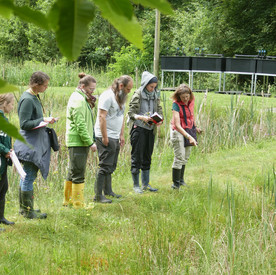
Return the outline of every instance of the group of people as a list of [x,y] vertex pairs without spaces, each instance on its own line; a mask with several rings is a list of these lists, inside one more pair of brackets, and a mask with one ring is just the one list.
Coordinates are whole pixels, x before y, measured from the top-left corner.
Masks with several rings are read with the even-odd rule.
[[[89,151],[98,152],[99,163],[94,186],[95,195],[93,201],[103,203],[112,203],[111,197],[120,199],[121,195],[114,193],[112,187],[112,174],[116,169],[120,147],[125,145],[124,132],[124,118],[126,99],[133,86],[133,80],[129,75],[124,75],[114,80],[112,86],[101,94],[98,101],[98,108],[96,120],[94,119],[92,110],[95,106],[96,99],[93,95],[97,84],[96,79],[90,75],[80,73],[78,86],[69,98],[66,115],[66,146],[68,147],[69,161],[67,176],[64,185],[64,195],[63,206],[72,205],[75,209],[84,207],[85,170]],[[8,189],[7,166],[11,164],[10,155],[13,150],[23,164],[23,168],[26,174],[25,178],[20,180],[19,195],[20,214],[29,219],[45,219],[48,215],[34,208],[34,198],[33,185],[39,169],[45,180],[49,171],[51,152],[51,147],[49,135],[45,127],[41,127],[48,123],[52,124],[57,120],[53,117],[46,117],[44,107],[39,95],[47,89],[50,78],[45,72],[37,71],[30,77],[29,88],[22,95],[18,103],[18,111],[20,126],[20,133],[28,143],[23,143],[16,139],[12,150],[10,137],[0,130],[0,152],[1,156],[0,169],[0,223],[8,225],[15,224],[4,218],[5,196]],[[160,97],[157,87],[158,81],[157,77],[146,71],[142,75],[141,85],[134,93],[129,104],[127,125],[129,125],[131,146],[131,170],[134,193],[141,194],[147,190],[154,192],[159,190],[150,185],[150,169],[155,137],[158,126],[162,125],[163,112],[160,103]],[[194,96],[191,89],[186,84],[181,84],[173,94],[172,116],[170,137],[174,152],[174,161],[172,167],[172,188],[179,189],[181,185],[186,185],[184,178],[185,166],[189,158],[192,146],[197,146],[197,140],[188,133],[188,129],[195,128],[199,134],[201,129],[196,128],[194,117]],[[13,109],[14,103],[13,94],[0,94],[0,115],[7,119],[6,115]],[[152,114],[157,114],[161,119],[156,121]],[[189,146],[184,147],[185,139],[189,141]],[[140,171],[141,173],[141,186],[140,183]]]

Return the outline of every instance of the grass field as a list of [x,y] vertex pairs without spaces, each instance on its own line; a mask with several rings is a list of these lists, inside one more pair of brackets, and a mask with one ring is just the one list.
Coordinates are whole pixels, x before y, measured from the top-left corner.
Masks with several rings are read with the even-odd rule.
[[[160,190],[156,193],[147,193],[140,195],[133,194],[130,170],[130,148],[127,127],[125,135],[127,144],[121,152],[117,168],[113,177],[114,191],[123,195],[122,199],[114,199],[111,205],[95,204],[91,201],[94,195],[93,187],[97,162],[96,154],[91,153],[87,167],[85,192],[86,208],[78,210],[62,207],[63,191],[63,183],[66,175],[67,157],[67,150],[64,143],[65,121],[65,110],[72,88],[49,88],[43,99],[47,112],[60,117],[60,121],[54,126],[59,136],[62,149],[57,153],[53,153],[50,174],[46,182],[39,176],[35,184],[36,206],[48,213],[48,219],[39,221],[27,220],[18,215],[18,176],[10,168],[9,175],[10,189],[7,196],[6,218],[16,222],[14,227],[5,227],[6,231],[0,234],[0,266],[1,274],[276,274],[276,268],[276,217],[276,182],[275,165],[276,161],[275,116],[276,99],[240,97],[212,94],[196,94],[196,117],[205,132],[199,138],[199,146],[193,150],[190,161],[187,166],[185,180],[190,186],[177,191],[171,189],[171,167],[173,159],[173,152],[168,140],[171,101],[169,93],[163,93],[162,98],[165,116],[165,124],[158,134],[152,163],[151,184]],[[9,118],[15,124],[19,123],[15,114]]]

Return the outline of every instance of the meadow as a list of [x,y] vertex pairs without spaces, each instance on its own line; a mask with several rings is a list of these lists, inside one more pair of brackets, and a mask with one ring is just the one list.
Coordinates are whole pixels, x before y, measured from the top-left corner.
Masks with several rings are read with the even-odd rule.
[[[119,199],[114,199],[112,205],[93,204],[95,174],[97,163],[97,155],[91,152],[87,166],[85,193],[86,208],[78,210],[62,207],[63,185],[66,174],[68,155],[64,140],[65,128],[66,104],[74,87],[50,87],[42,97],[47,114],[61,118],[54,126],[59,137],[60,151],[52,154],[50,174],[46,182],[39,176],[35,184],[35,202],[37,207],[49,214],[46,220],[27,220],[18,214],[18,175],[9,168],[9,180],[10,188],[7,196],[6,217],[17,223],[12,227],[3,226],[7,230],[0,234],[0,266],[1,274],[275,274],[276,270],[276,221],[276,173],[275,169],[276,157],[276,98],[271,98],[223,95],[212,93],[197,93],[195,111],[197,123],[204,131],[199,138],[199,146],[193,149],[191,157],[187,166],[185,179],[189,186],[178,191],[171,189],[171,167],[173,159],[173,153],[169,140],[169,124],[171,116],[171,92],[161,92],[161,98],[166,122],[159,129],[156,140],[151,172],[151,184],[160,190],[156,193],[147,192],[141,195],[133,194],[130,170],[130,145],[127,125],[125,129],[126,146],[121,150],[117,168],[113,176],[113,188],[115,192],[124,195]],[[11,122],[18,126],[18,116],[14,112],[10,117]],[[99,95],[105,87],[101,86],[95,93]]]

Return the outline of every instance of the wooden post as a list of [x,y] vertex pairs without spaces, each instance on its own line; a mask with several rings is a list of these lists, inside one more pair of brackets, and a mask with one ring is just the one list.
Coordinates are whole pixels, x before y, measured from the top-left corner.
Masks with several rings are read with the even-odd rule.
[[159,50],[160,38],[160,14],[159,10],[156,9],[155,29],[155,34],[154,51],[154,75],[158,77],[159,57],[159,53],[160,49]]

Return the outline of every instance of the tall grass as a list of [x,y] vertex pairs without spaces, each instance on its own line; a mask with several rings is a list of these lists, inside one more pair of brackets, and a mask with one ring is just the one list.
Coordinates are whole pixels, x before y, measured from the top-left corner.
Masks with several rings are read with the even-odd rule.
[[[198,124],[204,131],[199,138],[199,145],[193,151],[185,173],[185,178],[190,187],[179,191],[171,190],[171,169],[173,154],[168,135],[172,101],[168,92],[162,92],[161,98],[164,109],[165,123],[159,128],[158,141],[154,150],[151,173],[151,184],[159,188],[157,194],[148,193],[138,196],[133,193],[130,172],[130,155],[129,128],[125,128],[126,145],[121,151],[117,168],[113,176],[113,188],[115,192],[123,194],[122,199],[116,200],[110,205],[94,204],[92,199],[94,194],[93,187],[97,165],[96,154],[91,152],[87,166],[85,190],[86,209],[77,210],[62,207],[63,185],[66,174],[68,156],[64,141],[66,105],[69,97],[74,88],[67,87],[59,88],[49,87],[42,99],[47,112],[60,117],[59,122],[53,125],[58,134],[61,147],[60,151],[52,154],[50,174],[46,182],[39,176],[35,184],[35,202],[37,206],[48,213],[48,219],[39,221],[29,221],[18,215],[18,175],[9,169],[10,190],[7,197],[6,217],[17,222],[14,227],[6,227],[6,232],[0,234],[0,268],[3,274],[272,274],[276,272],[275,260],[275,221],[276,193],[275,154],[276,150],[275,133],[275,114],[272,110],[276,105],[275,99],[209,94],[196,94],[196,104],[195,113]],[[13,113],[10,117],[11,122],[18,125],[17,115]]]

